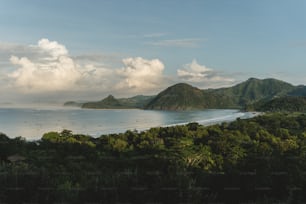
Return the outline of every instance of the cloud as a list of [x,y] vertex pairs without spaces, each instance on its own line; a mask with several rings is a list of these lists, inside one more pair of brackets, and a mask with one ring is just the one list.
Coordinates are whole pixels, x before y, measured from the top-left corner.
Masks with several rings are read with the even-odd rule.
[[75,87],[76,87],[80,90],[84,91],[101,92],[108,90],[111,90],[117,80],[116,72],[110,68],[97,67],[97,66],[90,64],[89,64],[82,68],[82,73],[80,79],[76,82]]
[[37,45],[33,46],[29,46],[29,50],[34,50],[40,52],[40,55],[35,57],[32,56],[33,60],[26,57],[18,57],[13,54],[10,58],[10,63],[19,68],[8,74],[8,76],[13,80],[13,86],[15,86],[24,92],[35,92],[56,91],[60,91],[64,90],[71,89],[80,78],[81,77],[81,73],[77,64],[68,56],[68,52],[65,46],[60,44],[55,41],[50,41],[46,39],[39,40]]
[[62,45],[55,41],[50,41],[47,39],[44,38],[38,41],[38,47],[42,49],[41,50],[45,52],[53,57],[53,59],[56,59],[60,57],[61,56],[66,56],[68,55],[68,51],[64,45]]
[[165,64],[159,59],[145,59],[141,57],[132,57],[124,58],[120,55],[115,53],[111,54],[99,54],[99,53],[74,56],[70,56],[67,48],[58,42],[49,40],[44,38],[38,41],[36,45],[28,45],[0,44],[0,58],[6,56],[9,64],[0,64],[1,84],[2,89],[0,91],[1,95],[26,97],[31,100],[36,99],[49,100],[50,98],[61,98],[61,100],[83,99],[90,100],[100,99],[111,93],[119,97],[128,97],[137,94],[155,94],[168,86],[182,81],[189,82],[201,88],[213,87],[220,86],[235,82],[231,77],[200,64],[195,60],[188,64],[177,70],[177,77],[164,76]]
[[154,45],[152,46],[169,47],[174,47],[189,48],[193,48],[198,47],[200,42],[204,40],[203,39],[195,38],[190,38],[188,39],[177,39],[161,40],[152,42],[148,42],[145,44]]
[[114,54],[91,54],[76,56],[70,56],[67,48],[63,45],[55,41],[51,41],[47,39],[40,39],[36,45],[23,46],[23,51],[18,53],[13,51],[21,46],[7,46],[2,48],[3,53],[8,53],[6,51],[11,49],[13,54],[9,57],[10,69],[0,71],[5,74],[10,90],[14,89],[17,94],[20,93],[26,95],[44,96],[53,94],[62,96],[65,93],[76,93],[80,96],[97,96],[97,92],[102,95],[108,93],[124,95],[129,96],[135,93],[146,94],[161,87],[164,83],[164,75],[163,77],[164,64],[158,59],[154,59],[150,60],[139,57],[122,59],[122,56]]
[[15,56],[11,56],[10,60],[13,65],[19,66],[20,68],[8,75],[14,80],[14,84],[21,89],[26,92],[34,92],[55,91],[59,91],[68,89],[73,87],[76,81],[80,78],[81,74],[77,69],[75,64],[69,57],[65,56],[60,56],[57,60],[43,63],[37,63],[32,61],[25,57],[19,58]]
[[207,88],[213,88],[217,87],[234,83],[235,81],[232,77],[223,76],[218,72],[214,70],[203,65],[198,64],[198,63],[195,59],[189,64],[184,65],[182,69],[178,69],[177,71],[177,75],[179,79],[184,81],[193,83],[201,86]]
[[212,70],[212,69],[206,67],[202,65],[199,65],[196,60],[194,60],[189,64],[185,65],[183,69],[178,69],[177,71],[177,75],[181,78],[188,80],[186,81],[191,81],[198,82],[202,80],[203,78],[207,77]]
[[124,79],[117,85],[117,88],[122,88],[127,87],[136,91],[144,91],[153,90],[161,86],[161,82],[164,80],[163,76],[164,64],[158,59],[147,60],[140,57],[134,58],[127,58],[123,59],[123,63],[125,67],[124,67],[116,72]]
[[36,56],[40,55],[39,49],[32,46],[21,45],[12,43],[5,43],[1,42],[0,45],[0,64],[1,68],[5,68],[9,67],[10,63],[8,59],[13,55],[18,56],[18,55],[23,56],[27,55],[28,56],[32,58],[36,58]]

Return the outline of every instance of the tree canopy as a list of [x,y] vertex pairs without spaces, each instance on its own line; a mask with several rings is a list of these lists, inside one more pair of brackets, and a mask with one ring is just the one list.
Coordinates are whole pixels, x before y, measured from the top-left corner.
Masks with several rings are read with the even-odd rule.
[[281,202],[294,203],[305,202],[304,194],[306,182],[306,114],[294,114],[276,113],[262,115],[254,118],[245,120],[239,119],[230,123],[224,123],[205,127],[196,123],[192,123],[180,126],[151,128],[150,130],[138,132],[129,130],[124,133],[105,135],[95,138],[85,135],[75,134],[69,130],[45,133],[39,141],[27,141],[23,138],[10,138],[0,133],[0,201],[11,203],[29,202],[40,203],[69,202],[73,203],[96,202],[112,203],[119,202],[139,203],[150,202],[175,203],[183,202],[194,203],[221,202],[229,203],[246,202],[255,202],[262,203]]

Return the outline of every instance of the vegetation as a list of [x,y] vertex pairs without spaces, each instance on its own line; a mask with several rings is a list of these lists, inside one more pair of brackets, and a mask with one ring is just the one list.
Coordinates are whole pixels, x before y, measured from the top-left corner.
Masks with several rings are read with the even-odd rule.
[[83,103],[79,102],[72,101],[68,101],[64,103],[64,106],[81,107],[82,107]]
[[117,99],[110,95],[101,101],[84,103],[70,102],[65,103],[65,105],[81,106],[83,108],[115,109],[128,108],[155,109],[156,110],[181,110],[200,109],[233,108],[239,109],[244,107],[249,104],[255,103],[259,101],[265,101],[270,100],[276,97],[291,96],[306,96],[306,88],[303,86],[294,86],[288,83],[274,79],[265,79],[261,80],[259,79],[251,78],[246,81],[231,87],[225,88],[202,90],[187,84],[182,83],[174,85],[161,92],[156,96],[143,96],[141,95],[130,98],[125,98]]
[[232,87],[226,88],[202,90],[191,86],[187,84],[178,84],[168,88],[156,96],[146,107],[148,109],[171,110],[201,109],[214,108],[241,108],[250,103],[263,99],[270,99],[277,96],[282,96],[296,88],[294,86],[285,82],[274,79],[266,79],[262,80],[251,78],[246,81]]
[[306,112],[306,97],[298,96],[285,96],[287,97],[283,97],[275,98],[271,100],[264,100],[250,104],[246,105],[246,110],[251,111],[273,112],[285,111],[288,112]]
[[205,203],[212,202],[235,203],[297,203],[306,202],[304,194],[306,186],[306,114],[294,114],[276,113],[268,114],[245,120],[238,119],[233,122],[205,127],[196,123],[180,126],[160,128],[153,128],[147,131],[129,131],[119,134],[103,135],[97,138],[84,135],[74,134],[68,130],[45,133],[40,141],[27,141],[20,137],[12,139],[0,133],[0,202],[11,203],[140,203]]
[[82,104],[81,107],[83,108],[102,109],[120,109],[139,108],[143,108],[145,104],[146,104],[154,97],[152,96],[146,96],[140,95],[129,98],[126,98],[116,99],[114,96],[110,95],[109,96],[105,98],[100,101],[94,102],[87,102]]
[[241,107],[249,103],[265,99],[267,100],[275,97],[287,95],[290,92],[296,88],[296,87],[286,82],[275,79],[264,79],[262,80],[254,78],[251,78],[246,81],[229,88],[223,88],[215,90],[215,92],[221,95],[225,95],[229,97],[236,104]]
[[207,104],[203,103],[204,96],[203,92],[199,89],[183,83],[181,83],[170,87],[160,93],[151,101],[144,107],[147,109],[170,110],[178,110],[199,109],[203,109],[207,108]]

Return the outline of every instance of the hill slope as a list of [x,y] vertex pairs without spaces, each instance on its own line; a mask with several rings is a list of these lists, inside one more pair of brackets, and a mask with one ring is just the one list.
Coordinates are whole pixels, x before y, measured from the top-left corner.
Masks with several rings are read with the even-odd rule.
[[65,105],[82,105],[82,108],[112,109],[129,108],[140,108],[158,110],[182,110],[203,109],[226,108],[242,108],[253,103],[260,101],[267,101],[277,97],[290,96],[306,96],[306,86],[295,86],[283,81],[275,79],[262,79],[251,78],[246,81],[231,87],[215,89],[210,89],[202,90],[185,83],[180,83],[167,88],[161,92],[156,96],[146,96],[140,95],[129,98],[125,98],[117,99],[112,96],[111,95],[101,101],[84,103],[83,104],[70,102]]
[[264,111],[275,112],[279,111],[296,112],[305,112],[306,110],[306,97],[298,96],[287,96],[283,97],[275,98],[274,99],[266,101],[266,100],[259,101],[252,104],[246,106],[246,110],[251,111]]
[[168,88],[160,93],[151,101],[145,106],[146,109],[169,110],[178,110],[199,109],[203,109],[207,108],[207,106],[204,100],[204,96],[203,92],[199,89],[187,84],[183,83],[180,83],[175,85]]
[[264,79],[262,80],[254,78],[251,78],[246,81],[236,85],[232,87],[227,88],[215,89],[214,92],[219,94],[228,96],[232,101],[232,102],[238,106],[243,106],[249,103],[264,99],[271,99],[277,96],[282,96],[286,95],[290,91],[291,91],[296,87],[286,82],[275,79]]
[[100,101],[94,102],[89,102],[82,104],[82,108],[102,109],[115,109],[142,108],[144,107],[144,104],[147,104],[149,100],[150,100],[154,97],[152,96],[145,96],[141,95],[135,96],[131,98],[128,98],[116,99],[114,96],[110,95],[109,96]]
[[100,101],[96,102],[88,102],[83,104],[82,107],[83,108],[91,108],[95,109],[97,108],[101,109],[118,108],[124,108],[124,107],[118,100],[113,97],[115,96],[110,95],[109,96]]
[[251,78],[246,81],[232,87],[226,88],[202,90],[191,86],[187,84],[177,84],[168,88],[160,93],[145,107],[146,109],[167,110],[183,110],[194,109],[217,108],[240,108],[250,103],[264,99],[270,99],[277,96],[284,96],[295,88],[293,85],[276,79],[265,79],[263,80]]

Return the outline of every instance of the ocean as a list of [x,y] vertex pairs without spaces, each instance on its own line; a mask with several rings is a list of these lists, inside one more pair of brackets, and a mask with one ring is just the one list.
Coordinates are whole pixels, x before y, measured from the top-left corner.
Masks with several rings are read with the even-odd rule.
[[8,107],[0,108],[0,131],[11,138],[21,136],[29,140],[33,140],[40,139],[44,133],[51,131],[61,131],[64,129],[72,130],[73,133],[86,134],[96,137],[104,134],[125,132],[127,130],[136,130],[140,131],[148,129],[152,127],[167,126],[186,124],[192,122],[197,122],[206,125],[234,120],[239,117],[242,118],[249,118],[254,116],[255,114],[251,112],[242,112],[232,109],[215,109],[196,111],[156,111],[150,110],[128,109],[104,110],[72,108],[73,107],[48,106],[50,107],[41,107],[37,108],[33,107]]

